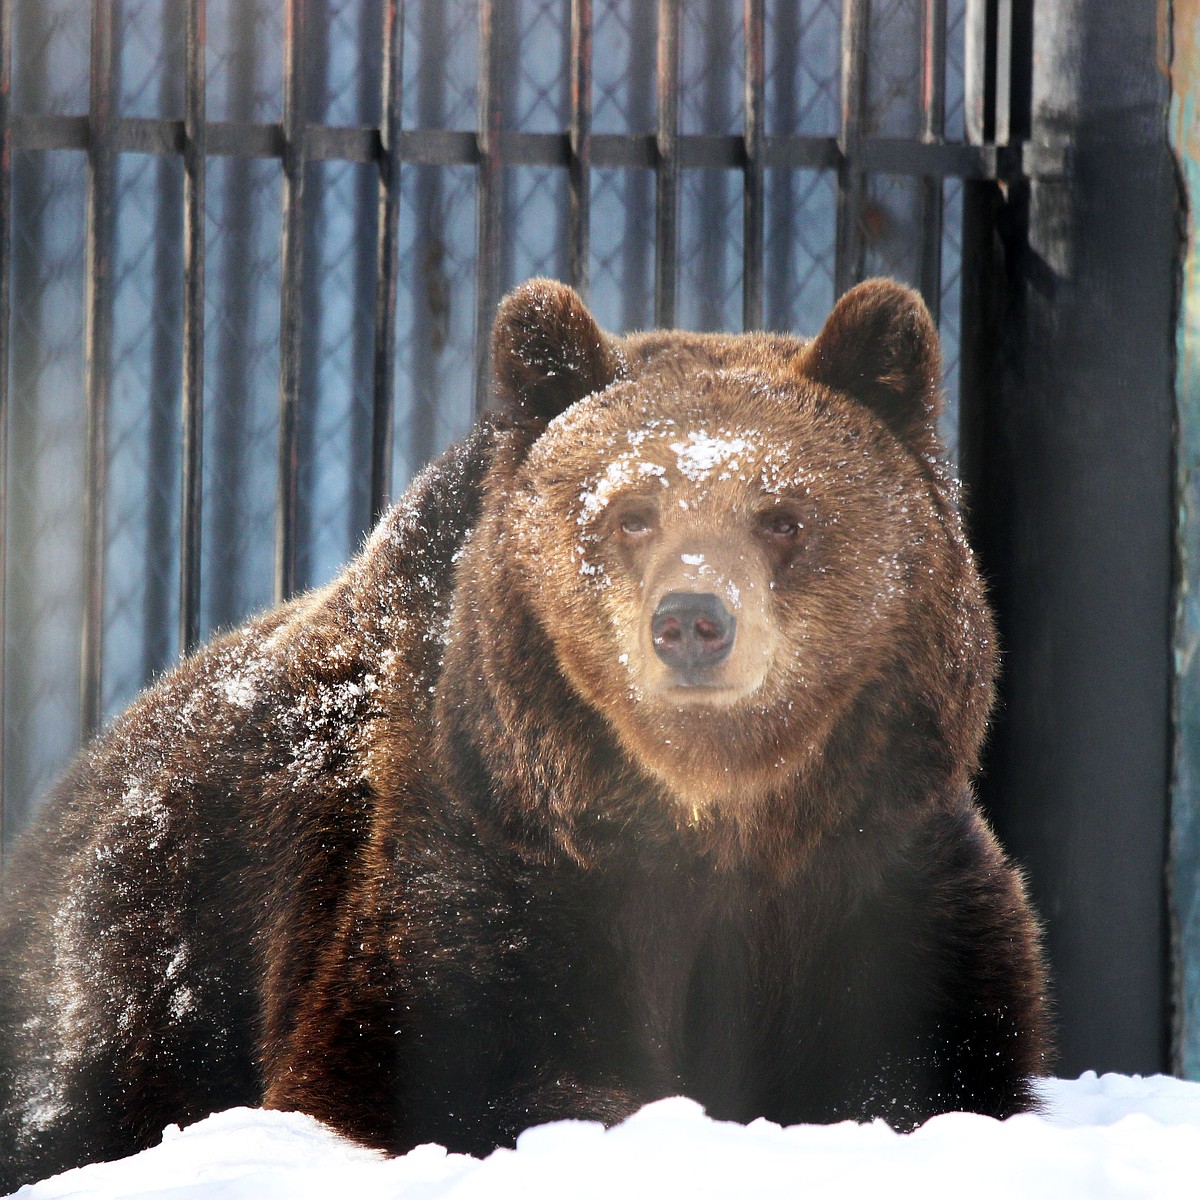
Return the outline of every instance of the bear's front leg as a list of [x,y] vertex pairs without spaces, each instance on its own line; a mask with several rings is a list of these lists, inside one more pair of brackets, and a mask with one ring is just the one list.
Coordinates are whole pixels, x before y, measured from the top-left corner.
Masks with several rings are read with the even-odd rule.
[[294,1032],[271,1066],[264,1094],[264,1107],[307,1112],[356,1142],[397,1154],[431,1141],[455,1151],[485,1156],[498,1146],[511,1146],[528,1127],[560,1119],[594,1120],[612,1126],[652,1099],[617,1081],[581,1079],[567,1064],[546,1060],[524,1062],[515,1047],[521,1036],[490,1016],[468,1025],[424,1017],[411,1007],[349,1001],[344,995],[340,1004],[328,1004],[328,996],[304,1006]]

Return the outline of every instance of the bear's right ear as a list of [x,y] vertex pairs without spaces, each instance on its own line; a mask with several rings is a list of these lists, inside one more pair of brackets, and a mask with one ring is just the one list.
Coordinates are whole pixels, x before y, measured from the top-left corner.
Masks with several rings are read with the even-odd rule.
[[902,442],[927,457],[935,457],[940,448],[935,428],[940,404],[940,353],[937,331],[919,293],[890,279],[878,278],[859,283],[840,298],[817,337],[805,348],[799,366],[806,376],[851,396],[878,416]]
[[494,388],[506,407],[544,425],[582,397],[606,387],[622,374],[622,360],[575,291],[554,280],[540,278],[527,281],[504,298],[499,307],[492,338]]

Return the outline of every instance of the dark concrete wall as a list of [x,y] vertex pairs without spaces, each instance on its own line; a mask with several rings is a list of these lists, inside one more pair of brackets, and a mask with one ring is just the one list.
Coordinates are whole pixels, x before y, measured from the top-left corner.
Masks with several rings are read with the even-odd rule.
[[1167,139],[1168,83],[1160,61],[1158,5],[1152,0],[1038,0],[1032,22],[1033,69],[1027,116],[1033,141],[1068,146],[1065,174],[972,201],[979,231],[994,213],[1000,234],[980,251],[995,250],[994,270],[967,296],[974,313],[991,322],[965,383],[964,461],[975,540],[998,607],[1004,655],[1003,699],[980,791],[1007,846],[1027,867],[1035,899],[1046,920],[1061,1032],[1060,1074],[1093,1069],[1152,1073],[1168,1067],[1168,945],[1164,883],[1171,742],[1175,294],[1180,247],[1177,181]]

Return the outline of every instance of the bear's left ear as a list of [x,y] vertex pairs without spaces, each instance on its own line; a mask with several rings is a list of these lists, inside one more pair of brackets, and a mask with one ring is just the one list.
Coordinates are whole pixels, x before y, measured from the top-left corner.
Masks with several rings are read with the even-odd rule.
[[505,406],[541,423],[548,422],[580,398],[606,387],[621,374],[622,360],[575,291],[558,281],[538,278],[526,282],[504,298],[499,307],[492,338],[494,385]]
[[937,332],[920,294],[892,280],[883,278],[865,281],[842,295],[817,337],[805,349],[799,366],[806,376],[848,395],[876,413],[902,442],[925,456],[935,456],[940,448],[935,427],[940,404],[940,354]]

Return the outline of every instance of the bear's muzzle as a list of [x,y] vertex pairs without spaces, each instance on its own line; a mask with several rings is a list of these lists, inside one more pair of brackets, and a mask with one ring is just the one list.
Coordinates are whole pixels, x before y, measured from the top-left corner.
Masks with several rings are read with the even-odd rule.
[[652,642],[657,657],[671,669],[678,684],[687,687],[704,686],[712,681],[712,670],[727,659],[733,647],[737,620],[716,593],[673,591],[663,596],[656,608],[651,621]]

